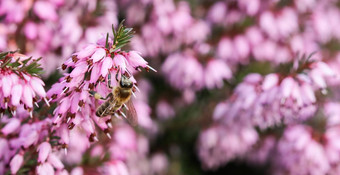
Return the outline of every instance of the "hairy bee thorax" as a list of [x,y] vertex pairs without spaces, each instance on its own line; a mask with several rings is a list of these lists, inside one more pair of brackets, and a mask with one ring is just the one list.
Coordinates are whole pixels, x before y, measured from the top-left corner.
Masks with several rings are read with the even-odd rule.
[[117,98],[124,103],[131,97],[131,92],[132,94],[131,90],[133,89],[129,88],[115,88],[113,92],[113,94],[114,94],[119,97]]

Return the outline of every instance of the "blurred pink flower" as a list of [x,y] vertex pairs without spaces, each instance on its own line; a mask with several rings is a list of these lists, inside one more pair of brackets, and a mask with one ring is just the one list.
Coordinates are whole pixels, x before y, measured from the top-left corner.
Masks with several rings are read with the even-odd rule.
[[301,125],[295,125],[297,126],[292,126],[286,129],[283,136],[278,143],[277,153],[277,157],[275,159],[276,167],[274,170],[275,174],[286,174],[284,173],[293,174],[326,174],[330,169],[329,162],[327,158],[326,153],[321,144],[314,140],[313,141],[312,131],[309,127]]
[[209,89],[216,88],[214,87],[221,88],[223,85],[223,80],[229,79],[232,77],[232,73],[228,65],[224,62],[220,60],[214,59],[216,60],[210,60],[207,65],[205,71],[204,75],[205,77],[205,86]]
[[258,140],[258,135],[254,128],[245,126],[226,127],[222,125],[217,125],[210,128],[202,132],[199,137],[198,144],[197,142],[198,148],[198,154],[204,168],[215,169],[233,159],[244,156]]
[[23,154],[22,156],[19,152],[19,154],[16,154],[12,159],[10,163],[10,169],[12,174],[16,174],[18,170],[19,170],[22,165],[23,161]]
[[194,56],[189,53],[181,54],[183,53],[176,53],[169,56],[164,63],[162,67],[162,71],[165,73],[171,84],[177,88],[182,89],[190,88],[195,89],[201,89],[204,83],[203,74],[203,68],[202,66],[197,60]]

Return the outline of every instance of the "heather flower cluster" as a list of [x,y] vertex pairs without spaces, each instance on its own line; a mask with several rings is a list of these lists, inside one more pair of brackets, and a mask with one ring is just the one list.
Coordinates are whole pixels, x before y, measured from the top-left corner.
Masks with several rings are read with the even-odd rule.
[[[200,1],[184,0],[67,0],[0,0],[0,174],[50,174],[67,175],[108,174],[131,175],[196,174],[240,174],[240,170],[245,174],[289,174],[340,174],[340,127],[340,90],[340,51],[340,9],[338,0],[275,0]],[[113,87],[120,86],[121,77],[127,77],[133,84],[131,100],[138,116],[137,126],[130,125],[128,103],[110,115],[98,117],[95,113]]]
[[33,111],[34,105],[38,106],[38,102],[42,99],[44,99],[48,106],[49,104],[46,98],[46,93],[44,87],[44,82],[39,78],[37,74],[41,71],[40,64],[37,62],[41,59],[33,59],[21,54],[14,52],[6,52],[1,54],[0,64],[1,68],[0,72],[1,72],[0,84],[1,92],[0,91],[1,106],[0,115],[3,116],[6,111],[12,113],[16,117],[16,112],[18,108],[24,108],[33,118]]

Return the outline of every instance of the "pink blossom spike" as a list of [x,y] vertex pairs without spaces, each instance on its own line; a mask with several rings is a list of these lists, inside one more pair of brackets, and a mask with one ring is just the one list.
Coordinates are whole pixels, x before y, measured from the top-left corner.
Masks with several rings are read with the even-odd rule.
[[22,95],[23,91],[22,85],[21,84],[17,84],[13,86],[11,94],[12,94],[12,98],[11,101],[12,105],[16,106],[19,105],[20,99]]
[[24,32],[26,37],[29,39],[33,40],[37,38],[38,34],[38,28],[37,24],[36,24],[33,22],[27,22],[24,28]]
[[93,61],[93,63],[96,63],[97,62],[106,56],[106,52],[105,49],[101,48],[98,48],[91,57]]
[[48,162],[54,166],[52,167],[54,167],[59,170],[63,169],[64,167],[63,163],[61,161],[55,154],[51,153],[52,154],[49,154],[48,158]]
[[95,83],[98,79],[100,75],[100,64],[95,64],[92,69],[91,75],[89,83]]
[[40,165],[37,167],[37,174],[40,175],[53,175],[55,173],[53,168],[51,164],[49,163],[44,163]]
[[32,77],[30,83],[31,86],[36,93],[41,97],[46,97],[46,93],[43,87],[44,83],[41,81],[42,80],[36,77]]
[[317,102],[316,101],[316,98],[313,90],[311,86],[305,83],[306,84],[303,84],[301,88],[301,92],[305,95],[303,95],[307,100],[308,98],[308,102],[313,103]]
[[141,54],[135,51],[130,51],[129,53],[128,51],[128,55],[127,58],[130,65],[135,68],[140,66],[141,67],[145,68],[146,67],[148,63],[139,55]]
[[59,112],[58,110],[59,113],[57,114],[67,113],[65,112],[69,109],[70,105],[70,98],[64,98],[60,105]]
[[71,172],[70,175],[84,175],[84,171],[83,168],[79,167],[74,168]]
[[124,73],[126,69],[127,65],[126,67],[126,60],[124,56],[120,54],[117,54],[114,58],[113,60],[115,64],[115,66],[119,67],[121,69],[122,73]]
[[77,57],[78,59],[82,59],[90,56],[96,51],[96,46],[92,44],[90,45],[89,45],[85,48],[81,50],[81,51],[77,53]]
[[48,142],[45,142],[41,143],[37,149],[38,153],[39,151],[38,161],[41,163],[45,162],[47,158],[51,151],[51,146]]
[[63,125],[62,124],[58,130],[58,134],[60,137],[62,142],[66,144],[69,144],[70,140],[70,138],[67,126],[68,125],[64,124]]
[[101,69],[101,74],[103,77],[107,77],[106,76],[110,68],[112,67],[113,63],[112,58],[110,57],[105,57],[102,64]]
[[279,78],[277,74],[270,74],[268,75],[267,75],[263,81],[263,82],[262,86],[263,90],[268,90],[272,88],[278,84]]
[[32,100],[33,96],[32,91],[29,85],[25,84],[27,85],[24,85],[23,92],[23,97],[22,95],[21,99],[28,107],[33,108],[33,102]]
[[34,8],[33,9],[36,15],[42,19],[52,20],[53,21],[57,20],[58,16],[56,12],[55,6],[51,3],[47,1],[38,1],[34,4]]
[[33,130],[34,131],[29,132],[25,138],[26,138],[23,142],[23,144],[21,144],[25,147],[23,148],[27,148],[33,144],[39,139],[39,135],[38,132]]
[[76,65],[75,69],[73,70],[72,71],[70,74],[71,77],[79,77],[77,76],[81,75],[87,71],[87,68],[88,66],[86,62],[80,62],[80,63]]
[[281,83],[282,94],[284,98],[287,98],[291,93],[295,85],[295,83],[293,79],[294,78],[289,77],[287,78],[285,78]]
[[16,154],[12,159],[10,163],[10,167],[11,171],[12,174],[16,174],[17,172],[20,168],[23,162],[23,155],[20,154]]
[[7,135],[12,133],[17,130],[20,126],[21,122],[19,119],[13,118],[5,125],[6,126],[2,128],[1,131],[4,135]]
[[12,86],[12,81],[9,76],[3,76],[2,79],[2,85],[3,83],[2,89],[4,96],[7,97],[10,95]]

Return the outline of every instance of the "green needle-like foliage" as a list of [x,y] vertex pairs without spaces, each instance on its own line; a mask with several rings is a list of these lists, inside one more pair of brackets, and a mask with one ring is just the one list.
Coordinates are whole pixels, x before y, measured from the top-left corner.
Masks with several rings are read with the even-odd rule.
[[[130,41],[133,36],[134,32],[132,28],[127,28],[123,25],[124,19],[119,25],[117,30],[115,30],[113,24],[112,26],[112,30],[114,38],[113,39],[113,45],[110,51],[113,52],[123,47],[130,42]],[[108,48],[108,36],[107,34],[106,45]]]
[[4,52],[0,53],[0,67],[3,68],[11,69],[13,72],[19,75],[20,72],[24,72],[29,74],[33,76],[37,76],[37,75],[42,73],[43,71],[39,62],[42,58],[34,59],[32,57],[26,58],[28,59],[20,60],[19,58],[14,61],[12,55],[10,54],[13,54],[18,51],[12,51],[10,52]]

